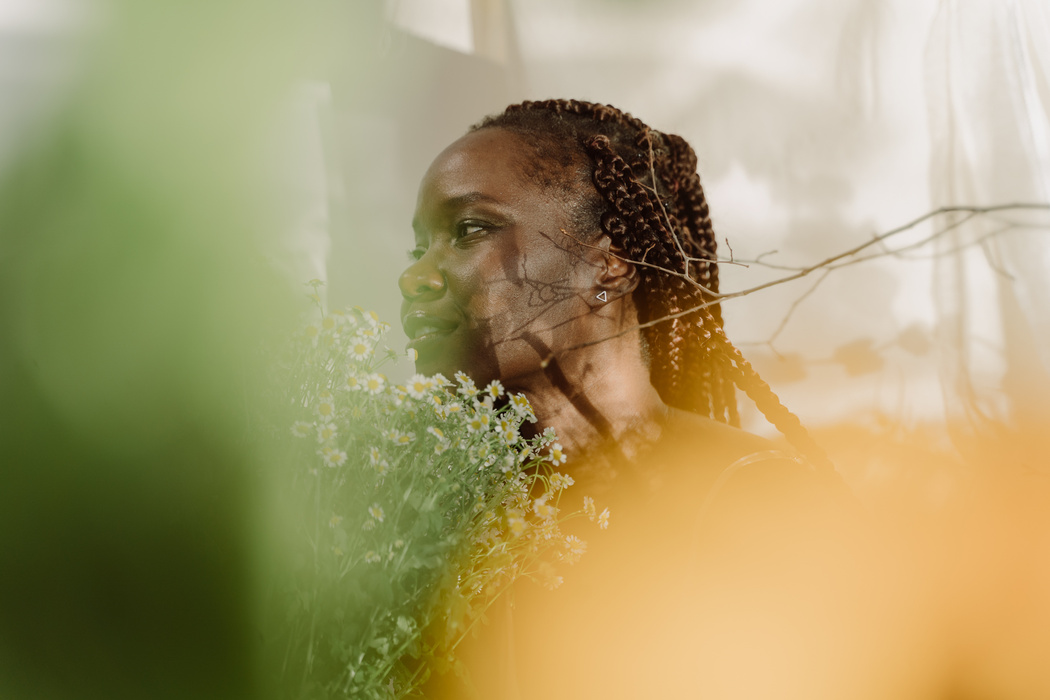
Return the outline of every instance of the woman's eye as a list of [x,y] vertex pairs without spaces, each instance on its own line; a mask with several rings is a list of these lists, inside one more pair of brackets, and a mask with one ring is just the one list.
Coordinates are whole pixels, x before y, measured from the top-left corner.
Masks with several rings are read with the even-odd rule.
[[483,224],[479,222],[468,221],[459,223],[456,231],[458,239],[487,231],[489,227],[487,224]]

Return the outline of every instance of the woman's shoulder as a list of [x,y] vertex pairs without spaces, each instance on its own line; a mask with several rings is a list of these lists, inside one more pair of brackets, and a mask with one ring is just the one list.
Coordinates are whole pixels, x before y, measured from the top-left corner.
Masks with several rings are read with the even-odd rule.
[[672,409],[659,443],[649,456],[655,481],[661,493],[659,500],[685,500],[691,504],[689,511],[700,521],[728,508],[747,511],[777,509],[777,504],[796,504],[810,500],[818,493],[822,499],[828,487],[827,480],[801,455],[766,438],[697,414]]
[[699,414],[670,407],[662,440],[679,446],[685,450],[692,450],[712,461],[723,461],[726,465],[752,454],[773,451],[779,449],[771,440]]
[[766,438],[704,416],[677,409],[671,409],[655,456],[673,472],[685,477],[699,477],[711,482],[721,484],[745,474],[768,473],[808,474],[814,471],[807,461],[791,449],[777,444]]

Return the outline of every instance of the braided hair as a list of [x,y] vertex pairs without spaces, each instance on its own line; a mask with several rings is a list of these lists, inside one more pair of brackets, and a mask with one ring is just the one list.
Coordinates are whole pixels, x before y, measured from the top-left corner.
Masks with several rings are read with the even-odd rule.
[[718,299],[719,282],[715,239],[709,209],[699,177],[695,152],[681,136],[658,132],[632,116],[611,106],[572,100],[524,101],[480,122],[472,130],[500,128],[521,136],[531,151],[524,164],[526,176],[544,186],[575,194],[571,220],[578,231],[602,230],[630,261],[639,261],[640,284],[633,294],[649,358],[650,380],[666,404],[739,426],[735,387],[742,389],[771,423],[816,464],[831,469],[827,456],[726,336]]

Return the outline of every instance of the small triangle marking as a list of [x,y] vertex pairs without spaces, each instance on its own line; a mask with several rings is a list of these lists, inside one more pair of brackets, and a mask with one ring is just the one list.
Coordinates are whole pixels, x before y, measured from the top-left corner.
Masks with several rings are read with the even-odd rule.
[[607,293],[606,291],[602,291],[602,292],[597,295],[596,294],[597,299],[604,302],[607,301]]

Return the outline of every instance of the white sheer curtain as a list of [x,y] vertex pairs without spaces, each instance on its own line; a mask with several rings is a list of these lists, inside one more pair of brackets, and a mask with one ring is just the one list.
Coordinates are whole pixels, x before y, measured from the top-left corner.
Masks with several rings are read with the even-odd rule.
[[[932,28],[926,62],[932,141],[930,172],[931,194],[935,206],[967,205],[986,206],[1018,202],[1050,202],[1050,8],[1041,0],[942,0]],[[1015,425],[1046,418],[1050,362],[1050,243],[1047,212],[1013,211],[962,225],[940,240],[935,270],[935,291],[944,358],[941,366],[949,417],[965,416],[979,422],[993,420]]]
[[[749,259],[776,249],[765,261],[791,266],[813,263],[942,206],[1049,202],[1050,13],[1044,0],[741,0],[733,3],[617,2],[594,0],[434,0],[424,12],[415,0],[386,0],[392,47],[377,65],[384,88],[353,105],[335,84],[331,133],[324,154],[336,171],[331,187],[334,229],[328,268],[338,303],[363,303],[392,316],[416,184],[430,158],[480,116],[522,99],[572,97],[616,104],[664,131],[680,133],[696,147],[723,254]],[[1046,213],[1028,209],[978,217],[919,249],[836,271],[810,292],[815,276],[726,304],[729,333],[788,404],[810,425],[856,423],[939,424],[965,416],[1016,422],[1041,410],[1050,360],[1050,253],[1044,228],[1018,226],[996,233],[1007,224],[1046,224]],[[746,288],[784,273],[759,266],[728,266],[723,273],[724,289]],[[931,236],[953,220],[942,216],[892,240],[907,244]],[[751,429],[764,430],[762,418],[752,415]]]

